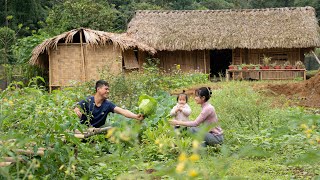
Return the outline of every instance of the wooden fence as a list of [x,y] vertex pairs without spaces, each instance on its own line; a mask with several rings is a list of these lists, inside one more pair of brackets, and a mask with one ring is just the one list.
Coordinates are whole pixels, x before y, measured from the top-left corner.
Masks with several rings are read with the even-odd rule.
[[230,69],[226,70],[226,80],[229,81],[230,79],[235,80],[293,80],[297,79],[306,80],[306,69],[262,69],[258,70],[254,69],[238,70],[237,70]]

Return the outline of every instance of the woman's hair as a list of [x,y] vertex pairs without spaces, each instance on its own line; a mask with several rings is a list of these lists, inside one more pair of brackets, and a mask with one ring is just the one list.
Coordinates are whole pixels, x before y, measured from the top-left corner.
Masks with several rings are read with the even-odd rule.
[[177,102],[180,96],[185,96],[186,98],[186,104],[188,101],[188,97],[186,93],[185,95],[185,90],[183,90],[183,92],[179,94],[178,94],[177,98]]
[[202,87],[200,88],[195,91],[195,95],[199,97],[203,97],[204,96],[205,98],[206,103],[210,98],[212,94],[211,88],[209,87]]

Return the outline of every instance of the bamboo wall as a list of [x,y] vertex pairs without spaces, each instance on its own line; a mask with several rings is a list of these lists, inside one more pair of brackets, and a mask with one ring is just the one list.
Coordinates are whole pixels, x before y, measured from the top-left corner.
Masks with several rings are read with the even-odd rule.
[[155,57],[156,58],[160,59],[160,68],[165,69],[163,70],[169,71],[176,68],[176,65],[180,65],[181,70],[186,72],[191,71],[197,70],[201,72],[208,73],[210,72],[210,56],[209,51],[200,50],[196,50],[194,51],[161,51],[156,54]]
[[122,66],[121,53],[120,49],[115,49],[112,45],[96,47],[94,48],[85,44],[81,48],[81,45],[77,43],[70,44],[59,44],[56,49],[49,50],[49,83],[50,87],[55,86],[67,86],[71,85],[72,81],[76,81],[81,82],[91,80],[99,80],[99,72],[102,69],[108,69],[108,72],[115,74],[121,72]]
[[304,61],[304,49],[290,48],[292,49],[283,49],[276,48],[272,49],[234,49],[233,52],[233,64],[263,64],[262,60],[264,56],[263,55],[267,56],[268,57],[272,57],[272,59],[270,63],[274,63],[276,61],[281,64],[283,64],[287,61],[288,61],[293,65],[298,61]]
[[85,48],[86,51],[85,56],[85,61],[86,77],[85,81],[92,80],[96,80],[100,79],[100,74],[103,69],[105,73],[115,74],[119,74],[122,70],[122,60],[121,49],[117,48],[112,45],[108,45],[106,46],[100,46],[95,48],[89,47]]

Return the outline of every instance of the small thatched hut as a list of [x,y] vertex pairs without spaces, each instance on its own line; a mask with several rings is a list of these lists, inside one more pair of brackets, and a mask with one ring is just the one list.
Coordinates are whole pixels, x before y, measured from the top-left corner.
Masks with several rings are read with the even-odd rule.
[[241,10],[204,10],[162,11],[137,11],[135,15],[129,24],[127,33],[135,39],[156,49],[155,57],[160,59],[160,66],[165,69],[169,69],[176,64],[180,64],[182,70],[188,71],[197,69],[203,72],[214,74],[225,71],[230,64],[262,64],[262,59],[264,55],[270,57],[279,63],[287,61],[294,63],[299,60],[303,61],[304,53],[315,47],[319,47],[320,43],[319,26],[315,14],[314,8],[310,7],[298,7],[294,8],[245,9]]
[[35,48],[32,53],[30,63],[34,65],[38,65],[48,70],[49,74],[49,84],[50,90],[54,87],[67,86],[71,85],[72,81],[82,82],[94,79],[95,80],[99,79],[99,70],[108,70],[108,73],[116,74],[121,72],[125,69],[134,69],[139,68],[139,63],[140,59],[137,58],[138,51],[141,51],[153,54],[156,52],[155,49],[141,43],[140,43],[124,34],[117,34],[83,28],[79,28],[66,32],[62,34],[46,40]]

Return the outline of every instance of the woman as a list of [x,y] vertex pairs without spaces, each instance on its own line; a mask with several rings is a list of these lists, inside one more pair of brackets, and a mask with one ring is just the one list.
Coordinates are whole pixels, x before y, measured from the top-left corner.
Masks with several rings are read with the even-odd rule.
[[[212,93],[210,87],[201,87],[195,91],[195,100],[197,104],[201,105],[202,109],[200,114],[199,115],[194,121],[179,121],[175,119],[169,122],[173,125],[179,125],[184,126],[191,127],[190,130],[194,133],[198,132],[199,130],[198,126],[203,123],[204,123],[209,126],[214,126],[218,121],[216,113],[214,108],[208,101],[210,98]],[[223,141],[223,130],[218,126],[216,127],[212,127],[209,131],[205,136],[204,141],[204,146],[208,145],[212,146],[216,144],[221,144]]]

